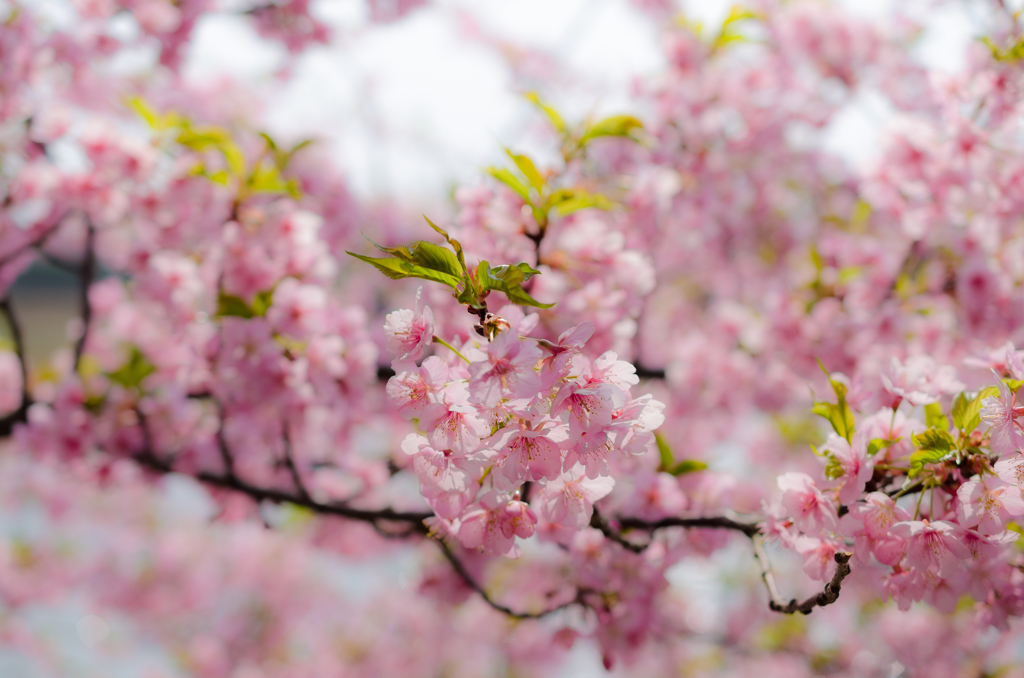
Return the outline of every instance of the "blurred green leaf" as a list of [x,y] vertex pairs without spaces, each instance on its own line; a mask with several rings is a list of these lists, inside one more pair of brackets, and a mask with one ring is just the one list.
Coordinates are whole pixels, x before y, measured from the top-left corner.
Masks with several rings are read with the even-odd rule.
[[126,388],[139,388],[144,379],[156,371],[156,367],[145,357],[137,347],[133,346],[128,359],[121,368],[107,375],[110,380],[121,385]]

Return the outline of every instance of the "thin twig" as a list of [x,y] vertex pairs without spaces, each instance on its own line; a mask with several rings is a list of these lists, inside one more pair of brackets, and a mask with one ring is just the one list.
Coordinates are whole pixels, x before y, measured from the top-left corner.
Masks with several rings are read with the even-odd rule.
[[435,541],[439,546],[442,552],[460,578],[490,606],[494,609],[516,619],[538,619],[574,605],[586,605],[582,597],[588,592],[579,588],[575,597],[567,602],[539,612],[525,612],[515,610],[494,600],[467,570],[465,566],[455,555],[447,544],[441,539],[435,537]]
[[595,506],[590,520],[590,526],[599,530],[610,540],[635,553],[641,553],[647,548],[647,544],[635,544],[625,539],[619,532],[614,529],[603,516],[602,517]]
[[[308,509],[320,514],[337,516],[371,523],[379,521],[419,524],[434,514],[423,512],[407,512],[397,511],[389,507],[382,509],[360,509],[337,503],[324,503],[304,498],[290,492],[254,485],[232,474],[220,474],[202,471],[193,476],[200,481],[211,486],[229,489],[242,493],[257,501],[268,501],[279,504],[288,503]],[[144,450],[133,457],[136,462],[148,469],[162,473],[173,473],[174,469],[168,462],[155,456],[150,450]],[[426,527],[421,525],[416,529],[419,534],[426,534]]]
[[802,602],[792,599],[787,603],[783,603],[774,579],[762,541],[761,537],[754,537],[753,541],[755,557],[759,560],[763,580],[769,593],[769,608],[773,611],[785,614],[793,614],[798,612],[805,615],[810,614],[815,607],[824,607],[837,601],[840,594],[842,582],[851,573],[850,561],[853,553],[840,551],[834,554],[834,559],[837,565],[834,575],[821,592],[808,598]]
[[92,309],[89,297],[90,288],[94,277],[95,261],[94,243],[95,237],[95,229],[90,221],[87,225],[85,251],[84,258],[79,272],[80,278],[80,310],[82,325],[81,334],[76,343],[74,355],[74,368],[77,373],[91,324]]

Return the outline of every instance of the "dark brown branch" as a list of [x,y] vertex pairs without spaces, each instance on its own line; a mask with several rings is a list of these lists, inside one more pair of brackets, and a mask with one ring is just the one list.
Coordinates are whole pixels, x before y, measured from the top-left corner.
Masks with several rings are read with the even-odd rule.
[[[374,523],[382,521],[386,522],[409,523],[417,525],[416,532],[426,535],[427,529],[422,522],[434,514],[425,512],[407,512],[397,511],[391,508],[377,509],[360,509],[337,503],[325,503],[302,497],[286,491],[254,485],[233,474],[220,474],[202,471],[193,476],[201,482],[216,487],[230,489],[244,494],[257,501],[267,501],[278,504],[288,503],[308,509],[320,514],[336,516],[366,522]],[[145,450],[132,457],[136,462],[148,469],[161,473],[173,473],[174,469],[168,462],[155,456],[151,450]]]
[[21,399],[19,406],[15,411],[0,419],[0,436],[6,436],[12,433],[15,423],[26,423],[28,410],[31,403],[31,399],[28,388],[29,374],[24,346],[24,341],[19,322],[9,299],[5,297],[0,303],[0,310],[4,313],[11,332],[14,349],[23,377]]
[[79,274],[80,311],[82,324],[81,334],[76,343],[74,355],[74,368],[77,372],[83,354],[91,323],[92,309],[89,297],[89,293],[95,272],[95,254],[94,250],[95,230],[91,222],[87,226],[85,249],[84,257]]
[[666,377],[666,371],[662,368],[649,368],[640,364],[636,364],[635,367],[637,376],[642,379],[657,379],[664,380]]
[[601,531],[607,538],[625,548],[635,553],[641,553],[647,548],[647,544],[635,544],[625,539],[619,532],[614,529],[603,516],[602,517],[595,506],[590,520],[590,526]]
[[769,593],[769,608],[773,611],[785,614],[793,614],[798,612],[805,615],[810,614],[815,607],[824,607],[837,601],[839,597],[843,580],[850,574],[851,570],[849,562],[853,554],[849,552],[837,552],[834,556],[837,567],[831,581],[826,584],[822,592],[808,598],[802,602],[792,599],[786,603],[782,602],[760,536],[753,539],[755,557],[760,563],[763,580]]
[[435,539],[442,552],[460,578],[490,606],[494,609],[516,619],[538,619],[574,605],[586,605],[582,597],[588,592],[579,588],[575,597],[570,601],[539,612],[524,612],[515,610],[494,600],[486,591],[473,577],[444,541],[440,539]]
[[649,521],[637,518],[624,517],[616,519],[622,529],[639,529],[651,531],[668,527],[705,528],[716,529],[729,529],[739,531],[751,538],[760,533],[757,524],[737,521],[725,516],[699,516],[686,518],[680,517],[669,517],[654,521]]

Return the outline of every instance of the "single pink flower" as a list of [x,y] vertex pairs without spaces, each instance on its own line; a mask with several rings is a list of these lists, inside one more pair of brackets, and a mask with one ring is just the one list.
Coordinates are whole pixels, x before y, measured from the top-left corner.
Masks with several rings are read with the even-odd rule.
[[960,486],[957,493],[958,504],[957,509],[960,524],[966,528],[977,527],[979,531],[985,534],[991,534],[1003,531],[1006,524],[1014,517],[1024,515],[1024,500],[1018,487],[1007,483],[997,476],[986,475],[974,477]]
[[905,521],[894,524],[890,529],[893,534],[907,540],[907,560],[913,567],[925,570],[934,567],[939,576],[946,577],[965,568],[965,561],[971,558],[970,552],[960,541],[957,527],[949,522],[921,520],[919,521]]
[[591,479],[586,477],[582,466],[576,465],[556,479],[545,484],[537,501],[541,515],[549,522],[561,524],[576,529],[581,529],[589,525],[593,510],[593,504],[608,495],[614,487],[615,481],[611,477],[605,476]]
[[999,383],[1000,395],[996,397],[989,397],[982,401],[981,419],[989,426],[990,434],[990,448],[999,455],[1010,455],[1024,449],[1024,431],[1018,419],[1021,415],[1021,409],[1016,406],[1016,394],[1010,391],[1007,385],[1000,378]]
[[417,290],[415,311],[407,309],[401,309],[388,314],[385,319],[384,328],[387,350],[397,359],[401,360],[406,359],[417,360],[422,356],[425,349],[433,341],[434,317],[431,309],[422,302],[422,287]]
[[781,506],[785,513],[793,518],[795,526],[800,530],[811,535],[816,535],[824,530],[833,531],[837,529],[838,521],[835,506],[823,496],[811,477],[803,473],[789,472],[777,478],[778,487],[782,490]]

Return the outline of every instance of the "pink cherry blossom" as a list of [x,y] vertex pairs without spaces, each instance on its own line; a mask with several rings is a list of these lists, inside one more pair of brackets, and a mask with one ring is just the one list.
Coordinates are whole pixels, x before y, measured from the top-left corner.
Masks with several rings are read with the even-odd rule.
[[529,538],[533,533],[537,518],[532,509],[525,503],[511,499],[508,495],[495,490],[482,496],[477,504],[468,508],[461,516],[458,538],[465,547],[487,553],[506,555],[513,558],[519,557],[520,552],[514,537]]
[[949,576],[965,568],[964,561],[970,558],[970,551],[959,541],[956,525],[946,521],[937,521],[919,520],[917,521],[901,521],[891,526],[890,530],[894,535],[907,539],[907,559],[911,566],[924,570],[934,568],[939,576]]
[[835,507],[819,490],[811,477],[805,474],[791,472],[779,476],[777,483],[780,490],[782,490],[781,507],[787,516],[792,517],[797,528],[811,535],[816,535],[823,531],[832,531],[837,528],[838,520]]
[[1024,450],[1024,429],[1018,419],[1020,415],[1016,401],[1016,394],[1011,392],[1004,382],[999,382],[1000,396],[987,398],[983,402],[983,407],[980,413],[982,419],[990,428],[992,449],[999,454],[1007,455]]
[[594,503],[608,495],[614,487],[614,479],[606,476],[595,478],[587,478],[581,465],[576,465],[556,480],[546,483],[538,500],[538,505],[541,516],[547,521],[564,525],[576,529],[581,529],[590,524]]
[[431,344],[434,334],[434,316],[430,308],[422,302],[422,286],[417,292],[415,310],[403,309],[388,314],[385,322],[384,329],[387,340],[387,349],[397,360],[417,360],[422,357],[425,348]]
[[983,534],[992,534],[1002,531],[1011,518],[1024,515],[1024,500],[1018,486],[1005,483],[1000,477],[984,475],[975,477],[961,485],[957,492],[959,523],[966,528],[977,527]]

